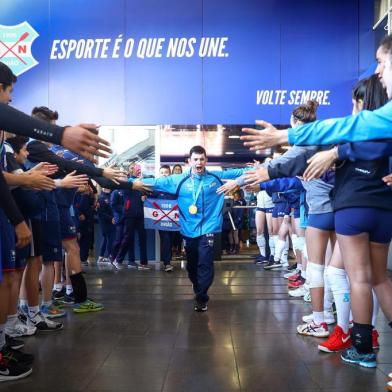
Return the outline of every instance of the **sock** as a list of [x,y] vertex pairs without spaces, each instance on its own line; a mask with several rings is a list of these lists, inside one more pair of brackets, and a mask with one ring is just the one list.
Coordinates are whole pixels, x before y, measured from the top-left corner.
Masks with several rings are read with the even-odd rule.
[[55,284],[54,285],[54,290],[59,292],[62,291],[63,285],[61,283],[57,283]]
[[334,299],[330,284],[326,277],[327,269],[328,268],[325,268],[324,273],[324,312],[328,312],[332,313],[333,311],[333,305]]
[[256,239],[258,247],[259,247],[259,251],[261,256],[265,257],[266,255],[266,241],[264,235],[265,234],[260,234],[262,235],[257,235]]
[[289,237],[287,234],[286,238],[285,243],[282,254],[281,259],[283,264],[288,264],[288,260],[289,244]]
[[269,241],[270,255],[273,256],[274,256],[275,252],[275,247],[274,236],[270,235],[272,236],[269,236]]
[[18,314],[13,314],[15,315],[8,315],[7,317],[7,321],[6,323],[7,327],[12,327],[17,323],[18,319]]
[[28,316],[32,319],[36,318],[35,317],[39,312],[40,311],[39,306],[34,306],[30,307],[29,305],[28,310]]
[[82,303],[86,301],[87,297],[87,289],[86,285],[85,280],[81,272],[73,275],[70,275],[70,277],[72,284],[75,299],[75,303]]
[[25,299],[19,299],[19,307],[28,307],[28,301]]
[[326,270],[327,270],[325,277],[325,282],[329,284],[331,288],[333,295],[335,303],[337,316],[337,323],[342,329],[344,333],[348,333],[349,328],[351,307],[350,306],[350,288],[349,283],[347,278],[347,274],[345,270],[330,266],[328,266]]
[[66,285],[66,294],[68,295],[72,294],[73,290],[72,285]]
[[5,338],[5,324],[0,324],[0,351],[2,350],[6,343]]
[[364,354],[373,353],[372,342],[372,334],[373,326],[369,324],[360,324],[355,322],[352,331],[352,337],[353,345],[359,353]]
[[315,324],[317,325],[321,325],[324,321],[324,312],[317,312],[313,311],[313,319]]
[[275,250],[274,257],[274,261],[276,261],[276,262],[281,260],[283,250],[284,250],[285,245],[285,241],[278,238],[275,244]]
[[48,301],[42,301],[41,306],[48,306],[48,307],[52,305],[52,301],[50,300]]
[[379,304],[378,299],[374,291],[375,290],[372,290],[373,298],[373,306],[372,323],[373,327],[376,328],[377,319],[379,311]]

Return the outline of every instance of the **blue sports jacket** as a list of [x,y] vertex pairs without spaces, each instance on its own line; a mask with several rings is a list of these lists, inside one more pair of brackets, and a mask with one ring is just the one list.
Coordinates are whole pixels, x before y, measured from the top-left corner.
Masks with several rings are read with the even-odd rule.
[[[223,184],[222,179],[234,179],[240,176],[249,169],[233,169],[225,171],[206,171],[201,175],[192,174],[188,171],[182,174],[168,176],[155,179],[143,179],[143,183],[153,186],[156,191],[171,193],[177,195],[180,215],[181,234],[189,238],[193,238],[208,234],[221,232],[222,228],[222,212],[224,201],[224,196],[216,193],[217,189]],[[193,215],[189,212],[189,208],[194,202],[194,193],[196,193],[202,181],[200,194],[196,202],[197,209],[197,213]]]

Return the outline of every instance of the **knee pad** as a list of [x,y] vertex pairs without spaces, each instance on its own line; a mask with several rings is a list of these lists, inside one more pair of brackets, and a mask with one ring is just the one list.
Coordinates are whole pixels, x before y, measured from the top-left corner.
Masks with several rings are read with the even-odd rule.
[[337,294],[345,294],[350,292],[350,288],[348,280],[346,271],[344,269],[340,269],[329,265],[326,269],[325,276],[331,288],[332,293]]
[[258,235],[256,238],[256,240],[258,247],[262,247],[265,246],[266,242],[264,235],[263,233],[262,235]]
[[297,252],[298,251],[303,252],[305,245],[305,237],[303,237],[297,236],[295,241],[295,243],[293,238],[293,246]]
[[323,288],[324,286],[324,271],[325,267],[326,266],[317,264],[310,262],[308,262],[307,267],[306,274],[307,272],[307,279],[309,283],[309,288]]

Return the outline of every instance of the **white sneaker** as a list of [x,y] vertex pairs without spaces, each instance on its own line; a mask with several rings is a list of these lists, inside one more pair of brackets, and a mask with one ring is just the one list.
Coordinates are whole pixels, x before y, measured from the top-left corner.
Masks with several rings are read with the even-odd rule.
[[323,338],[329,336],[329,331],[326,323],[321,323],[320,325],[316,325],[313,321],[310,323],[303,324],[298,326],[297,329],[298,334]]
[[138,270],[149,270],[152,268],[147,265],[143,264],[139,264],[138,266]]
[[173,266],[169,264],[165,266],[164,269],[165,272],[172,272],[174,268],[173,267]]
[[32,323],[24,323],[19,320],[11,326],[6,325],[5,328],[5,334],[11,337],[16,338],[14,337],[30,336],[34,335],[36,333],[37,329]]
[[306,293],[306,289],[305,289],[304,285],[296,289],[292,290],[291,290],[288,292],[289,296],[297,298],[303,297]]
[[283,278],[284,276],[284,279],[288,279],[289,277],[293,276],[299,272],[299,270],[294,270],[292,271],[285,274],[284,274]]
[[123,265],[115,260],[111,263],[116,270],[121,270],[123,269]]
[[[334,324],[336,322],[334,317],[332,313],[328,312],[324,312],[324,322],[328,325]],[[311,314],[303,316],[301,320],[305,323],[309,323],[313,322],[313,315],[311,312]]]
[[105,265],[107,264],[107,260],[103,257],[100,256],[97,260],[97,265]]

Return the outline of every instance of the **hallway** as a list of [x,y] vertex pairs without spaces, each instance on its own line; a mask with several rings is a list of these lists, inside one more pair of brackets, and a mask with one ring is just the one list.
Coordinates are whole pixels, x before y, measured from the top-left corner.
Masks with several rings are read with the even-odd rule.
[[192,391],[299,391],[362,392],[385,391],[386,375],[392,371],[392,331],[381,314],[378,323],[381,347],[378,357],[379,367],[373,370],[342,364],[339,355],[317,352],[317,338],[302,337],[296,334],[296,327],[303,315],[309,313],[311,307],[300,300],[288,299],[286,285],[282,271],[267,272],[249,262],[216,262],[215,282],[210,292],[211,298],[208,312],[202,314],[193,312],[192,290],[185,272],[176,263],[174,272],[124,270],[116,272],[87,266],[86,273],[90,296],[105,305],[105,311],[94,314],[76,315],[68,311],[63,332],[41,334],[25,339],[27,351],[37,355],[32,376],[18,382],[1,384],[1,391],[112,391],[163,392]]

